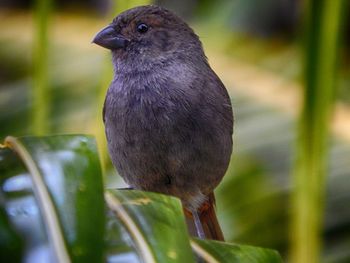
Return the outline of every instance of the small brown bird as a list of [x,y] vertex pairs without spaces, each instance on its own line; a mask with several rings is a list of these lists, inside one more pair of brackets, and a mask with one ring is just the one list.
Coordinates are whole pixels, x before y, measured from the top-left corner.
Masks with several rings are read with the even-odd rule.
[[112,23],[98,33],[93,40],[94,43],[111,50],[114,68],[114,77],[106,96],[103,112],[103,116],[109,151],[112,161],[119,173],[132,188],[163,193],[179,197],[196,224],[189,228],[193,235],[195,225],[198,237],[223,240],[223,236],[215,215],[213,190],[219,183],[227,170],[232,150],[233,117],[231,103],[225,87],[209,65],[198,37],[184,21],[168,10],[154,5],[133,8],[122,13],[115,18]]

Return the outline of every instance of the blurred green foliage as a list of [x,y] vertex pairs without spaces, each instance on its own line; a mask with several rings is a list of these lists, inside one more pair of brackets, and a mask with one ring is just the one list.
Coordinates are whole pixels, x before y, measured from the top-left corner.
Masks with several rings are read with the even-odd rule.
[[51,98],[49,90],[49,85],[50,85],[48,77],[49,69],[49,35],[51,32],[51,14],[52,4],[51,0],[36,0],[35,4],[34,17],[35,24],[34,27],[35,32],[33,58],[33,86],[32,91],[33,95],[33,130],[34,134],[44,134],[50,131],[47,122],[50,110],[50,102]]
[[292,262],[309,263],[319,263],[322,244],[322,232],[323,226],[326,179],[328,163],[328,144],[330,121],[331,114],[333,109],[336,79],[335,75],[337,68],[339,44],[343,18],[345,1],[313,0],[307,2],[305,19],[304,72],[303,108],[300,119],[296,155],[296,164],[294,168],[294,180],[295,190],[293,194],[293,212],[291,233],[292,239],[292,247],[291,252]]

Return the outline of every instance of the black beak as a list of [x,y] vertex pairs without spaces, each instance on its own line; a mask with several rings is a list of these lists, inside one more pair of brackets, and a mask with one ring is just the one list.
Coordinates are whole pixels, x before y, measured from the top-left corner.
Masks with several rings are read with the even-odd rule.
[[129,40],[128,40],[116,32],[116,30],[111,26],[107,26],[99,32],[96,35],[92,41],[92,43],[94,43],[108,49],[112,50],[116,49],[125,48],[129,42]]

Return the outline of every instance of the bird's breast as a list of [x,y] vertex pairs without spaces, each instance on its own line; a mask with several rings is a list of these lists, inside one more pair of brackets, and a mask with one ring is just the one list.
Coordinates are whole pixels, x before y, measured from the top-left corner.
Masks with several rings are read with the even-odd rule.
[[128,137],[133,136],[137,136],[141,137],[149,131],[151,131],[156,134],[167,129],[174,120],[176,114],[182,115],[180,108],[166,92],[158,87],[152,87],[147,85],[143,85],[136,88],[134,87],[127,89],[127,91],[122,90],[109,92],[107,96],[105,105],[107,105],[105,110],[106,128],[110,128],[120,134]]

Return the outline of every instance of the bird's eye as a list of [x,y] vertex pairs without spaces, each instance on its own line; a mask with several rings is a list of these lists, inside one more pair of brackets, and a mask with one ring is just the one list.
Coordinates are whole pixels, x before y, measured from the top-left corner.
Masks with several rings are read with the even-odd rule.
[[148,25],[145,24],[145,23],[141,23],[137,25],[137,31],[140,33],[146,33],[148,30]]

